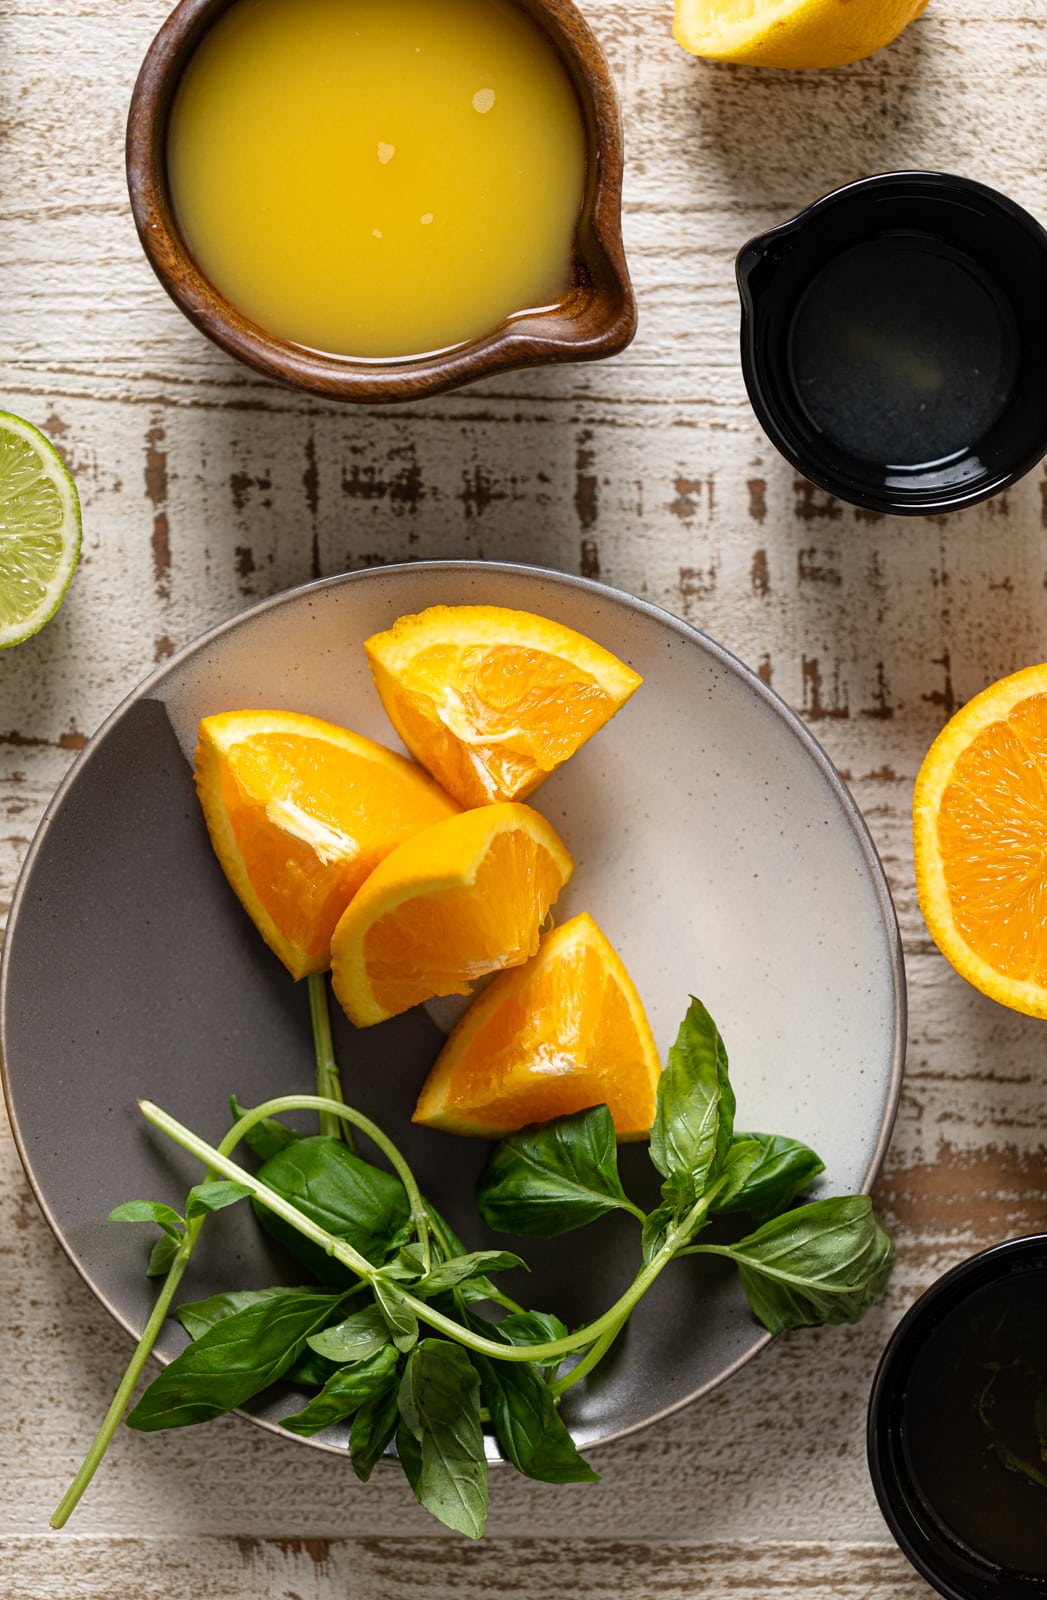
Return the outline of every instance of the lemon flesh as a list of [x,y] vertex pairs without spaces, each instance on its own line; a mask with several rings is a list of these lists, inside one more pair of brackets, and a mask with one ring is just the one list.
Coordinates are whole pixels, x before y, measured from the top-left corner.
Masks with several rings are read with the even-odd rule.
[[928,0],[675,0],[674,36],[686,51],[698,56],[759,66],[792,69],[821,68],[845,65],[868,56],[892,42],[924,8]]
[[31,424],[11,414],[0,411],[0,650],[17,644],[39,630],[56,611],[71,581],[81,551],[81,519],[79,498],[72,478],[51,442]]

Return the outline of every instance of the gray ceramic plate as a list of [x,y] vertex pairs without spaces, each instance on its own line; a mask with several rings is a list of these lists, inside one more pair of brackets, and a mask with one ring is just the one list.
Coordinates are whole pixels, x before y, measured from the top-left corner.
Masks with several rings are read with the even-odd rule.
[[[8,1102],[22,1159],[43,1211],[72,1262],[114,1318],[137,1335],[156,1291],[143,1274],[147,1230],[105,1223],[110,1208],[129,1198],[181,1201],[201,1169],[141,1121],[135,1100],[149,1097],[215,1141],[226,1129],[229,1093],[245,1104],[313,1086],[308,997],[263,946],[214,861],[194,796],[190,764],[198,718],[222,709],[267,705],[308,711],[394,744],[360,648],[367,635],[433,603],[489,603],[541,612],[591,635],[642,672],[645,684],[620,715],[539,790],[534,801],[562,833],[578,864],[557,916],[588,908],[618,947],[642,994],[663,1054],[693,991],[716,1017],[730,1052],[741,1126],[791,1133],[811,1143],[827,1162],[821,1193],[866,1189],[882,1161],[900,1086],[904,1032],[903,974],[893,908],[873,846],[849,793],[801,722],[749,671],[713,642],[657,608],[595,584],[532,568],[474,563],[424,563],[354,573],[277,596],[202,637],[146,680],[95,734],[59,791],[31,846],[11,911],[0,981],[0,1037]],[[726,1264],[694,1257],[664,1274],[594,1378],[570,1392],[564,1413],[582,1445],[622,1435],[676,1409],[729,1375],[766,1342]],[[358,1033],[333,1006],[335,1038],[348,1096],[402,1144],[430,1196],[474,1248],[489,1242],[472,1209],[472,1188],[487,1146],[411,1126],[409,1113],[442,1034],[424,1008]],[[517,1294],[575,1324],[606,1308],[631,1279],[639,1257],[635,1223],[619,1213],[575,1235],[520,1246],[535,1270]],[[247,1207],[234,1208],[204,1230],[184,1294],[194,1299],[228,1287],[299,1281],[300,1274],[261,1239]],[[626,1187],[655,1196],[644,1146],[622,1151]],[[252,1412],[268,1426],[299,1406],[286,1393]],[[169,1359],[185,1341],[171,1322],[158,1348]],[[306,1444],[341,1449],[345,1434],[334,1431]]]

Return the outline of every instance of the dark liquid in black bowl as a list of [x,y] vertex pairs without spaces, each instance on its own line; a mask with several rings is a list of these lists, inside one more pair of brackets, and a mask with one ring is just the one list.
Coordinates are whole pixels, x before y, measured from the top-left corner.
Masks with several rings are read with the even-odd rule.
[[887,234],[855,245],[829,261],[811,281],[799,302],[790,333],[789,358],[794,389],[814,428],[854,459],[905,470],[946,462],[975,448],[1004,410],[1015,380],[1018,354],[1009,312],[973,261],[926,235]]
[[950,1537],[987,1562],[1030,1578],[1047,1576],[1047,1270],[1016,1273],[973,1294],[945,1317],[920,1350],[911,1368],[905,1407],[904,1445],[914,1486],[930,1515]]

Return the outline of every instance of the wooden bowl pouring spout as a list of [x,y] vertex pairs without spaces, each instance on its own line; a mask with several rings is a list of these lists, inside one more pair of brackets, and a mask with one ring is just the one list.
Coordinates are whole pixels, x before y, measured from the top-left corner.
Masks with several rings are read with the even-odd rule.
[[577,94],[586,144],[586,176],[567,289],[554,307],[512,316],[481,336],[434,353],[375,360],[319,352],[271,333],[244,315],[209,281],[193,258],[175,215],[167,172],[168,127],[176,91],[189,61],[205,34],[236,0],[180,0],[154,39],[141,66],[130,106],[126,145],[127,174],[132,213],[146,255],[167,293],[197,328],[226,351],[271,378],[332,400],[375,402],[413,400],[513,369],[545,363],[598,359],[618,353],[630,342],[636,327],[636,310],[621,238],[622,130],[617,95],[602,48],[571,0],[513,0],[549,38]]

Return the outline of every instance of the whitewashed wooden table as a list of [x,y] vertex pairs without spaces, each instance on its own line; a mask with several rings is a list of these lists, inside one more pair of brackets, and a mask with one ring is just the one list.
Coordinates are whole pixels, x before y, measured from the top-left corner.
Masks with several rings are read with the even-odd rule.
[[210,347],[165,299],[138,249],[123,182],[123,124],[138,62],[167,9],[166,0],[0,0],[0,403],[49,431],[75,472],[84,501],[84,561],[61,613],[40,635],[0,661],[0,898],[6,908],[32,831],[79,748],[121,696],[177,647],[258,598],[318,575],[423,556],[521,560],[602,578],[686,617],[754,666],[804,718],[847,778],[881,850],[904,932],[912,1020],[904,1097],[877,1197],[900,1248],[888,1299],[858,1326],[783,1336],[722,1388],[672,1419],[597,1452],[602,1485],[553,1487],[498,1473],[484,1543],[447,1536],[381,1471],[365,1488],[333,1460],[233,1417],[188,1433],[143,1437],[124,1431],[69,1529],[52,1534],[47,1519],[108,1402],[130,1347],[74,1273],[39,1215],[6,1130],[0,1148],[0,1420],[4,1436],[0,1592],[11,1600],[219,1600],[571,1595],[902,1600],[930,1595],[887,1536],[864,1467],[864,1414],[873,1369],[891,1326],[933,1276],[988,1242],[1047,1227],[1047,1038],[1040,1023],[1006,1012],[964,985],[930,945],[914,900],[908,818],[913,773],[943,717],[992,678],[1043,657],[1047,611],[1047,479],[1042,468],[999,499],[950,518],[910,521],[867,517],[807,486],[768,446],[748,407],[738,366],[733,254],[744,240],[842,181],[906,165],[962,172],[1000,188],[1047,219],[1047,51],[1039,0],[936,0],[896,44],[870,61],[828,73],[764,73],[694,62],[672,43],[668,0],[583,0],[618,77],[626,128],[625,238],[641,311],[636,343],[610,363],[516,374],[416,406],[345,409],[278,390]]

